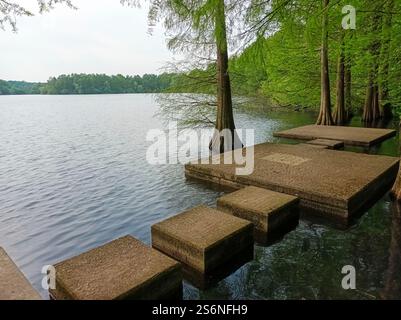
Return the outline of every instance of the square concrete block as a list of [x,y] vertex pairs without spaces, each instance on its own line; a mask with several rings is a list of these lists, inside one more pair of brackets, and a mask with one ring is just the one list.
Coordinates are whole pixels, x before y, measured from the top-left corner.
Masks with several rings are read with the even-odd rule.
[[217,204],[218,209],[243,219],[251,221],[254,225],[256,231],[268,234],[269,233],[284,227],[286,223],[292,221],[299,216],[298,209],[299,199],[293,196],[268,190],[261,188],[250,186],[226,195],[218,199]]
[[314,139],[316,140],[312,140],[305,143],[308,144],[316,146],[324,146],[328,148],[329,149],[337,150],[345,148],[344,147],[344,143],[345,142],[336,140],[320,139]]
[[19,269],[7,254],[4,249],[0,247],[0,300],[41,300],[41,296],[37,292]]
[[182,297],[182,276],[181,267],[179,263],[151,248],[131,236],[126,236],[55,265],[56,271],[56,290],[50,290],[51,297],[57,300],[93,300],[146,299],[173,299]]
[[373,146],[395,136],[397,131],[388,129],[364,128],[344,126],[334,126],[312,125],[308,125],[279,132],[272,134],[276,137],[303,140],[325,139],[343,141],[347,145],[367,147]]
[[251,246],[253,247],[253,225],[247,221],[204,206],[199,206],[166,220],[152,226],[152,246],[182,263],[188,268],[201,273],[209,273],[216,269],[220,268],[226,263]]

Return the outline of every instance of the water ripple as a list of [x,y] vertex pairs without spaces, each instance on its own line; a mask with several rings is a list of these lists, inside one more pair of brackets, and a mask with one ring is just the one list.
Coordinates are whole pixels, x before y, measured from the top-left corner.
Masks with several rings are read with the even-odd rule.
[[[74,96],[62,97],[52,96],[0,97],[0,127],[3,132],[0,151],[0,245],[6,249],[43,296],[47,294],[41,289],[42,265],[52,264],[126,234],[130,234],[150,244],[150,225],[200,203],[213,206],[220,192],[196,183],[185,181],[182,165],[149,166],[145,160],[146,149],[149,144],[145,140],[147,130],[164,126],[159,120],[153,117],[158,107],[150,95],[116,95],[112,96]],[[390,233],[390,215],[382,213],[389,211],[389,203],[384,201],[371,210],[357,226],[346,232],[340,232],[324,226],[305,223],[279,243],[269,248],[256,247],[256,260],[248,264],[207,292],[200,292],[188,284],[185,285],[185,298],[288,298],[345,297],[336,282],[340,265],[352,262],[360,266],[366,274],[358,284],[374,294],[383,282],[383,276],[387,262]],[[279,128],[308,122],[311,118],[293,118],[291,123],[260,116],[237,114],[237,127],[256,128],[256,142],[273,141],[272,132]],[[313,278],[313,271],[321,275]]]

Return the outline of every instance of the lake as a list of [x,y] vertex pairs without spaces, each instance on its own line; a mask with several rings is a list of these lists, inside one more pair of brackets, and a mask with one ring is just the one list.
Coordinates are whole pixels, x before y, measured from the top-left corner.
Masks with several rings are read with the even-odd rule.
[[[133,95],[35,96],[0,96],[0,126],[1,132],[0,165],[0,246],[4,247],[35,287],[47,299],[46,291],[41,288],[43,266],[53,264],[124,235],[130,234],[150,245],[150,225],[200,204],[213,206],[223,191],[192,181],[185,181],[183,165],[151,166],[146,161],[146,151],[151,143],[145,140],[149,129],[162,128],[166,125],[163,116],[154,116],[160,108],[153,95]],[[256,246],[255,259],[209,290],[200,291],[186,283],[184,289],[184,299],[373,299],[383,297],[401,298],[400,286],[401,262],[400,253],[401,221],[393,217],[390,201],[386,195],[354,225],[345,231],[320,222],[303,219],[296,230],[286,235],[284,239],[269,247]],[[266,112],[262,113],[236,112],[237,128],[255,128],[256,142],[279,141],[271,136],[274,131],[315,122],[315,115],[307,113]],[[346,265],[353,265],[357,272],[357,290],[345,290],[341,288],[342,268]],[[374,149],[374,153],[398,156],[398,141],[393,139]],[[356,118],[352,125],[361,125]],[[398,127],[393,122],[388,127]]]

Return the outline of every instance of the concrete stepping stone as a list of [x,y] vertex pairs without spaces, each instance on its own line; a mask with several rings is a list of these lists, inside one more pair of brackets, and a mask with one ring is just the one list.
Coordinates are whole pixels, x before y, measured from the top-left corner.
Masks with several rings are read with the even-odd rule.
[[255,228],[255,239],[261,239],[281,232],[279,230],[286,230],[294,225],[294,220],[298,225],[299,215],[299,211],[298,207],[299,201],[297,197],[252,186],[249,186],[242,189],[219,198],[217,202],[217,208],[222,211],[252,222]]
[[253,224],[247,221],[204,206],[199,206],[156,224],[152,226],[152,246],[179,261],[184,265],[184,269],[190,270],[204,274],[211,273],[215,270],[222,268],[227,262],[243,254],[243,252],[251,250],[253,255]]
[[30,283],[8,255],[4,249],[0,247],[0,300],[41,300],[41,297],[38,292],[34,289]]
[[144,244],[131,236],[126,236],[55,265],[56,273],[56,290],[49,289],[52,298],[58,300],[109,300],[132,299],[142,300],[147,299],[173,299],[182,298],[182,271],[179,263]]
[[371,147],[395,136],[397,131],[390,129],[362,128],[358,127],[340,126],[309,125],[300,127],[273,133],[274,137],[278,137],[285,138],[302,140],[325,139],[342,141],[347,145],[366,147]]
[[307,144],[319,146],[324,146],[328,148],[329,149],[337,150],[345,148],[344,147],[344,142],[342,141],[336,140],[320,139],[317,139],[306,142],[306,144]]

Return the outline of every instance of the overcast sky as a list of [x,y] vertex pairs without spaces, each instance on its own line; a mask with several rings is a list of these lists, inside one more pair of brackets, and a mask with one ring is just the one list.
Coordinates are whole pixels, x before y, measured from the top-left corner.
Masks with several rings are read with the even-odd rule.
[[[33,17],[23,17],[18,20],[18,32],[14,33],[10,30],[0,31],[0,79],[9,80],[45,81],[51,76],[73,73],[98,73],[131,75],[149,73],[159,73],[164,64],[173,59],[173,54],[168,51],[162,27],[158,26],[151,35],[148,34],[147,15],[147,9],[123,7],[118,0],[73,0],[74,4],[80,9],[72,10],[64,6],[59,6],[54,10],[42,15],[38,14]],[[37,13],[36,0],[15,0],[19,3],[23,3]]]

